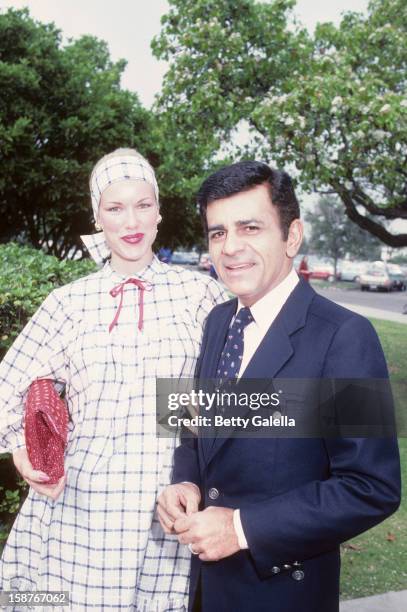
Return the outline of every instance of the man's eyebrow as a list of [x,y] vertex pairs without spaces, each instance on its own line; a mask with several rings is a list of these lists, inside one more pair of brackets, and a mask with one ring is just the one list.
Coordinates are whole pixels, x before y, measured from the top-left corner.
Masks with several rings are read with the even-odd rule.
[[[255,224],[258,225],[264,225],[264,221],[254,218],[250,218],[252,219],[247,219],[239,220],[235,221],[234,225],[238,227],[242,227]],[[225,231],[226,227],[222,224],[217,224],[219,225],[215,225],[208,227],[208,232],[217,231]]]
[[225,230],[225,226],[222,224],[218,224],[220,225],[215,225],[208,227],[208,232],[217,231],[221,230],[221,231]]
[[239,220],[235,222],[235,225],[238,226],[245,226],[254,224],[261,225],[263,224],[263,221],[260,220],[255,218],[250,218],[252,219],[243,220]]

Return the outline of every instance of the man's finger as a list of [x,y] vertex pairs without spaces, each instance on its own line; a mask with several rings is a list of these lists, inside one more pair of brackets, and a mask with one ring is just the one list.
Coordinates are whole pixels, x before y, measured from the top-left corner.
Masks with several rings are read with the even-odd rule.
[[197,494],[193,493],[187,497],[186,502],[186,513],[188,516],[198,511],[199,504],[199,500]]
[[185,515],[185,505],[183,504],[184,500],[178,493],[174,491],[166,495],[166,502],[164,508],[167,513],[171,518],[174,522],[178,517]]
[[176,533],[181,533],[189,530],[191,526],[191,517],[187,517],[185,514],[175,520],[174,525],[174,529]]
[[188,545],[194,542],[194,538],[189,530],[178,534],[177,535],[179,543],[184,545]]
[[169,534],[174,532],[173,528],[174,522],[168,514],[163,507],[159,506],[157,508],[157,512],[160,522],[161,525],[165,532]]

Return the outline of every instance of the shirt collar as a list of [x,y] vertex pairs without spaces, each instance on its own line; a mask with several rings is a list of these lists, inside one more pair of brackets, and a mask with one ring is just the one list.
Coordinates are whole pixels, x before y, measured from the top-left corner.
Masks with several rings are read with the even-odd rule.
[[[288,275],[275,287],[249,308],[254,319],[254,323],[258,326],[259,330],[267,330],[273,322],[286,302],[289,296],[300,280],[294,268],[292,268]],[[238,304],[237,311],[244,306],[238,299]]]

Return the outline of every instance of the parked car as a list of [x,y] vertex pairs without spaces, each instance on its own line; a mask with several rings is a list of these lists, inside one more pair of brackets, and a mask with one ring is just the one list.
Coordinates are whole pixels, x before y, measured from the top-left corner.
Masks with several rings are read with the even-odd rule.
[[402,291],[406,289],[406,280],[400,267],[395,264],[386,264],[383,262],[379,261],[377,262],[373,262],[371,266],[369,266],[365,273],[361,274],[359,278],[359,284],[362,291],[368,290],[387,291],[397,290]]
[[211,266],[211,260],[209,254],[210,253],[202,253],[198,264],[198,269],[201,270],[209,271]]
[[392,288],[397,290],[402,291],[406,290],[407,283],[407,279],[401,267],[397,264],[393,264],[389,263],[387,266],[388,273],[392,281]]
[[354,282],[358,282],[360,275],[364,273],[367,269],[369,265],[369,262],[357,261],[341,260],[337,269],[337,279],[343,281]]
[[199,257],[197,253],[193,251],[174,251],[171,258],[171,263],[179,265],[197,265]]
[[314,255],[309,255],[307,258],[308,267],[310,272],[309,277],[311,279],[318,279],[331,281],[335,280],[334,269],[333,265],[327,260],[322,258],[319,258]]

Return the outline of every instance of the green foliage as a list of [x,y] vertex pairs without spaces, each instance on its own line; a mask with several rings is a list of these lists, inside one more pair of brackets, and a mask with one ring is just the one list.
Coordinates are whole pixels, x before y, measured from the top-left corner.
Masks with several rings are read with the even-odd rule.
[[311,251],[334,259],[335,273],[338,259],[343,258],[348,255],[360,259],[371,260],[380,259],[381,250],[380,241],[372,235],[368,234],[353,223],[343,214],[343,206],[337,198],[331,197],[324,197],[319,200],[314,211],[306,213],[306,219],[311,225],[311,234],[309,246]]
[[6,489],[0,485],[0,513],[5,513],[9,514],[14,515],[18,512],[21,502],[21,488],[26,488],[28,485],[21,483],[21,486],[14,490]]
[[17,513],[27,494],[28,490],[28,485],[19,476],[14,466],[11,455],[4,454],[0,456],[0,472],[1,476],[0,497],[0,552],[3,543],[7,537],[8,533]]
[[[170,67],[165,77],[160,105],[170,113],[180,133],[189,138],[190,147],[206,147],[208,164],[219,158],[219,150],[235,157],[247,156],[266,159],[282,165],[295,165],[303,188],[338,195],[349,218],[390,246],[407,246],[407,234],[394,235],[385,226],[383,219],[407,218],[405,157],[407,152],[406,41],[407,5],[404,0],[371,0],[367,17],[354,13],[346,13],[338,29],[331,23],[320,25],[312,37],[299,27],[288,27],[293,1],[277,0],[267,3],[250,0],[170,0],[170,11],[164,19],[162,32],[152,45],[157,57],[170,60]],[[239,150],[231,150],[229,144],[235,130],[244,122],[251,130],[251,143]]]
[[10,345],[32,315],[54,287],[63,285],[89,273],[95,270],[95,264],[89,260],[77,261],[59,261],[56,257],[45,254],[41,251],[11,243],[7,245],[0,245],[0,357]]
[[136,95],[120,88],[120,79],[126,63],[122,60],[115,63],[111,61],[106,43],[87,35],[62,46],[60,33],[53,24],[43,24],[32,19],[27,10],[10,10],[0,13],[0,82],[2,93],[0,103],[0,208],[2,219],[0,234],[1,243],[15,238],[60,257],[73,256],[76,249],[81,250],[80,233],[89,233],[92,229],[88,179],[93,163],[104,154],[120,146],[134,146],[148,156],[150,114],[142,108]]
[[[290,41],[295,40],[285,29],[285,9],[294,4],[294,0],[278,0],[272,8],[266,4],[258,5],[251,0],[200,0],[194,1],[172,0],[170,11],[162,20],[163,26],[162,33],[151,44],[156,56],[170,61],[170,67],[164,81],[162,94],[156,105],[156,111],[159,116],[159,128],[154,140],[160,140],[161,162],[158,172],[164,199],[168,192],[169,207],[164,209],[163,229],[169,234],[178,235],[182,226],[184,244],[198,243],[202,246],[202,229],[196,210],[194,196],[203,179],[215,168],[233,159],[229,157],[227,143],[240,119],[256,105],[256,96],[264,94],[263,79],[279,80],[283,77],[285,56],[296,52]],[[258,35],[242,48],[242,41],[258,30]],[[186,209],[176,203],[181,196],[187,200]],[[256,71],[262,73],[262,78],[254,78]],[[250,96],[242,95],[245,89],[250,89]],[[263,40],[267,41],[265,47],[260,47]]]
[[407,264],[407,255],[401,254],[399,255],[394,255],[390,258],[389,262],[391,263],[402,264]]

